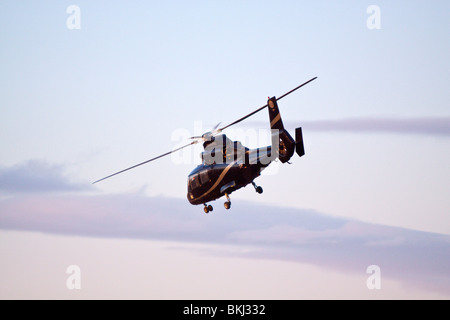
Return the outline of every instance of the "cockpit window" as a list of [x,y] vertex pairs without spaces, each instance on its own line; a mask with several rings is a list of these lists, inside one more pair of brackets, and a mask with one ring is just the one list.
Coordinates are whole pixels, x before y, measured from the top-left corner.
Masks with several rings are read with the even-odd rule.
[[199,175],[197,174],[196,174],[190,177],[190,184],[192,189],[198,188],[200,185]]
[[189,176],[189,184],[191,188],[191,189],[195,189],[199,187],[204,184],[208,183],[210,180],[208,172],[208,170],[204,170],[200,172],[193,174]]
[[208,172],[209,171],[205,170],[201,172],[200,171],[199,177],[200,175],[200,180],[201,184],[205,184],[205,183],[209,182],[209,177]]

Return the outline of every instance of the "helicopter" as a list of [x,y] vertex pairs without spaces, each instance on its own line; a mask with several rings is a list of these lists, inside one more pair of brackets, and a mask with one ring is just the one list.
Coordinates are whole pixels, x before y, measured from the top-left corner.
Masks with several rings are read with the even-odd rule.
[[[269,164],[278,158],[283,163],[288,163],[295,151],[300,158],[305,154],[302,130],[301,126],[295,129],[295,141],[284,127],[277,102],[286,96],[316,79],[316,76],[279,97],[268,98],[267,104],[239,119],[219,129],[220,122],[212,130],[201,135],[190,137],[191,142],[178,148],[165,153],[102,178],[93,182],[94,184],[124,172],[166,156],[192,145],[202,142],[204,150],[201,154],[202,163],[195,168],[188,176],[187,189],[187,198],[191,205],[204,205],[204,213],[213,212],[213,206],[209,203],[225,196],[224,208],[228,210],[231,206],[230,194],[235,191],[251,183],[257,193],[263,193],[262,186],[257,186],[254,181]],[[268,107],[271,132],[271,145],[254,149],[250,149],[244,146],[238,141],[233,141],[221,132]]]

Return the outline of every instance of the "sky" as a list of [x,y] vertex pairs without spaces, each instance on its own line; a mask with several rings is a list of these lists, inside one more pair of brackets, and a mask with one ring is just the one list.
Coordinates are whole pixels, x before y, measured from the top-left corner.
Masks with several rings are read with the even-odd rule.
[[[0,248],[2,263],[0,274],[1,298],[149,298],[153,299],[190,298],[393,298],[448,298],[450,294],[449,246],[450,224],[450,111],[450,84],[449,1],[323,1],[174,1],[170,2],[72,1],[6,1],[0,3]],[[268,96],[279,96],[315,76],[319,78],[279,102],[283,122],[290,131],[302,125],[306,155],[287,164],[273,163],[255,182],[265,190],[260,196],[250,186],[231,195],[232,209],[226,212],[220,199],[212,203],[215,211],[205,216],[201,206],[191,206],[186,199],[186,176],[200,161],[200,145],[93,185],[93,181],[186,144],[188,137],[206,132],[220,122],[223,126],[266,104]],[[270,144],[268,114],[264,110],[225,132],[227,136],[252,148]],[[82,271],[82,290],[68,290],[65,285],[67,265],[79,265]],[[367,266],[378,265],[382,273],[382,289],[371,290],[366,286]],[[117,278],[119,291],[112,290],[108,278]],[[274,280],[272,269],[284,275]],[[117,253],[128,257],[117,262]],[[223,288],[219,294],[211,282]]]

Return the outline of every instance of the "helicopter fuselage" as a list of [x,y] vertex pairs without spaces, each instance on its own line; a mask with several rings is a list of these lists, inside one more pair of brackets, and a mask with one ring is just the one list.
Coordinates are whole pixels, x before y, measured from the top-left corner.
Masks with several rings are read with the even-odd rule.
[[187,197],[189,202],[194,205],[203,204],[217,199],[243,187],[253,182],[254,179],[260,175],[262,170],[268,166],[272,160],[271,156],[271,146],[262,148],[252,149],[245,148],[245,150],[241,155],[232,157],[224,157],[226,161],[218,163],[215,162],[209,163],[205,161],[191,172],[188,177],[188,190]]

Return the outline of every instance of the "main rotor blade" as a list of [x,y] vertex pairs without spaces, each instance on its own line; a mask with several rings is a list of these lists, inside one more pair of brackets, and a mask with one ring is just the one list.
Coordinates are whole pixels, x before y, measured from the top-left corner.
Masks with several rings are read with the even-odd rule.
[[[245,116],[217,130],[219,132],[220,132],[229,127],[242,121],[260,111],[268,106],[268,104],[267,104],[263,106]],[[300,88],[316,79],[318,77],[315,77],[300,85],[288,92],[284,94],[276,99],[277,101],[280,100],[286,96]]]
[[218,128],[221,123],[220,121],[219,123],[218,123],[213,127],[212,132],[213,132]]
[[198,141],[196,140],[188,144],[181,147],[168,152],[148,160],[130,167],[122,170],[103,178],[96,181],[91,184],[94,184],[124,172],[142,165],[158,159],[163,157],[180,150],[184,148],[192,145],[198,143]]

